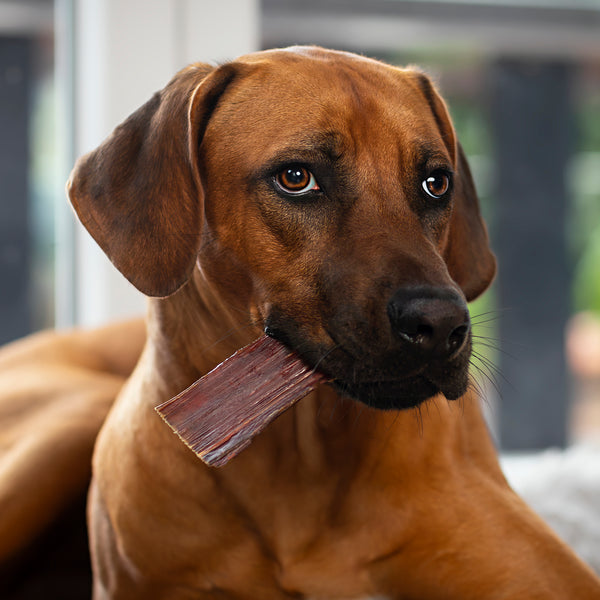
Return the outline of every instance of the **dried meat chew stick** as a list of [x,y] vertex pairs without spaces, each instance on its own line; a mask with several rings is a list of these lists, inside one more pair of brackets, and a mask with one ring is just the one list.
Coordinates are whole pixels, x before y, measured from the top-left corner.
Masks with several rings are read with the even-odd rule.
[[182,440],[209,466],[223,466],[249,444],[255,436],[280,414],[306,395],[320,383],[325,381],[325,377],[307,367],[296,355],[279,342],[267,336],[263,336],[254,342],[238,351],[177,396],[157,407],[157,411]]

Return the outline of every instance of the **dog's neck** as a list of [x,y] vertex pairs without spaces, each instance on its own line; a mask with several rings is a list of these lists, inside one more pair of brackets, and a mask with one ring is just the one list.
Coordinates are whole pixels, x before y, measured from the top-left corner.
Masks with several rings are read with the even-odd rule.
[[253,323],[250,311],[232,297],[229,302],[196,268],[192,277],[180,290],[170,297],[161,299],[151,299],[149,303],[148,334],[149,346],[154,355],[155,366],[163,378],[186,379],[186,386],[205,374],[229,356],[261,335],[261,328]]

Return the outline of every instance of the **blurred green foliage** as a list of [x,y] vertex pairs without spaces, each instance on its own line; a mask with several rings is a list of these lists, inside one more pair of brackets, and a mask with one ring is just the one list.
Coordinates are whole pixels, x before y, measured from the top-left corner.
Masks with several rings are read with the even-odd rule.
[[600,314],[600,88],[595,93],[583,96],[577,111],[577,149],[570,175],[570,187],[573,199],[573,209],[569,225],[569,242],[575,265],[573,290],[574,308],[578,311],[592,311]]
[[595,230],[588,240],[581,257],[576,267],[573,290],[575,310],[580,311],[591,311],[600,315],[600,226],[596,226]]

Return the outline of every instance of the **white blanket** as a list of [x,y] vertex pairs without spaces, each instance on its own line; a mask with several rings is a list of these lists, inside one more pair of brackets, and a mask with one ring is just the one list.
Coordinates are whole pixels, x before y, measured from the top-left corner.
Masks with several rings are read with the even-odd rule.
[[535,454],[519,455],[503,455],[500,460],[506,476],[511,485],[541,517],[545,519],[561,538],[569,544],[596,572],[600,574],[600,439],[575,445],[563,451],[557,450],[550,450]]

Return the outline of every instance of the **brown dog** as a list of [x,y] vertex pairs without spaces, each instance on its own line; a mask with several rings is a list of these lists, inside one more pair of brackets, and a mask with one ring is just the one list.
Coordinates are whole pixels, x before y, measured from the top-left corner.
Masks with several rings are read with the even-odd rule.
[[[119,270],[149,297],[148,341],[138,366],[114,406],[96,442],[89,510],[95,598],[367,599],[600,598],[599,581],[507,487],[467,376],[472,335],[466,303],[485,291],[496,271],[469,171],[444,104],[425,75],[349,54],[315,49],[299,48],[253,54],[216,68],[198,63],[184,70],[124,123],[95,151],[78,161],[68,189],[78,216]],[[153,407],[173,396],[265,329],[333,380],[287,411],[224,469],[205,467],[156,415]]]

